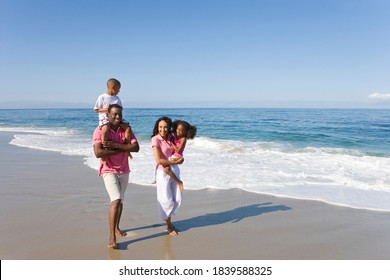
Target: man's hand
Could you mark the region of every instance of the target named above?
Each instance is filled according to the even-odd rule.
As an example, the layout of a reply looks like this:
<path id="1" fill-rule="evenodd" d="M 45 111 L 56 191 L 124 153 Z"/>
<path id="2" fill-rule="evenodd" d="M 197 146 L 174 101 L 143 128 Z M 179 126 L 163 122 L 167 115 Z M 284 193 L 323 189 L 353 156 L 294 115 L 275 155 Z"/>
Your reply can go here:
<path id="1" fill-rule="evenodd" d="M 103 148 L 111 150 L 114 150 L 118 148 L 118 144 L 112 141 L 103 141 L 102 144 Z"/>

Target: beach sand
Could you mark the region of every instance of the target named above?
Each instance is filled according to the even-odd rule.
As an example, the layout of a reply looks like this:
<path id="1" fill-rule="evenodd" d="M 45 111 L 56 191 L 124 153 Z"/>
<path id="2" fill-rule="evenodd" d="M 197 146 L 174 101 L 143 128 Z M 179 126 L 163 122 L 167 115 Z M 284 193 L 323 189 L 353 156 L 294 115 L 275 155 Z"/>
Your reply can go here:
<path id="1" fill-rule="evenodd" d="M 157 216 L 155 187 L 130 184 L 126 196 L 121 224 L 128 236 L 118 239 L 119 250 L 108 249 L 108 210 L 109 200 L 102 181 L 97 172 L 84 165 L 82 157 L 62 155 L 54 152 L 33 150 L 8 144 L 14 134 L 2 132 L 0 136 L 0 148 L 2 157 L 0 163 L 0 259 L 5 260 L 103 260 L 112 259 L 135 260 L 259 260 L 344 260 L 369 260 L 390 259 L 390 213 L 354 209 L 329 205 L 321 202 L 283 198 L 246 192 L 238 189 L 226 190 L 207 189 L 198 191 L 185 190 L 183 203 L 178 215 L 174 219 L 174 224 L 180 231 L 179 236 L 168 236 L 162 223 Z"/>

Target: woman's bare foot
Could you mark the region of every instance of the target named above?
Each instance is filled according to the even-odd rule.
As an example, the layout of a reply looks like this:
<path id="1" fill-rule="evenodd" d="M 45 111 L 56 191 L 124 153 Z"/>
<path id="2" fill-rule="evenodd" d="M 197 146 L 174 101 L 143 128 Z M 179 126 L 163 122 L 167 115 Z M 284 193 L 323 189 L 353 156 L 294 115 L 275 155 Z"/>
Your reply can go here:
<path id="1" fill-rule="evenodd" d="M 178 234 L 178 233 L 174 228 L 170 230 L 168 230 L 168 234 L 172 236 L 177 236 Z"/>
<path id="2" fill-rule="evenodd" d="M 169 218 L 166 220 L 167 226 L 167 230 L 168 234 L 174 236 L 178 235 L 178 233 L 176 229 L 172 223 L 171 220 L 171 218 Z"/>

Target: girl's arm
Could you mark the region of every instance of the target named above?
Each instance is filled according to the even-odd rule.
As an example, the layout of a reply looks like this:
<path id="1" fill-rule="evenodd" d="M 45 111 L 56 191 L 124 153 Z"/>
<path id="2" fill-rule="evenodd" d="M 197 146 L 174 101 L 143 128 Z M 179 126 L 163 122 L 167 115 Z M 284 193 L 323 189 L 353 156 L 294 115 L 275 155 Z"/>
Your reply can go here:
<path id="1" fill-rule="evenodd" d="M 157 165 L 161 165 L 165 166 L 177 164 L 181 164 L 184 162 L 184 158 L 176 158 L 169 160 L 165 159 L 161 157 L 161 151 L 159 147 L 155 146 L 153 146 L 153 154 Z"/>

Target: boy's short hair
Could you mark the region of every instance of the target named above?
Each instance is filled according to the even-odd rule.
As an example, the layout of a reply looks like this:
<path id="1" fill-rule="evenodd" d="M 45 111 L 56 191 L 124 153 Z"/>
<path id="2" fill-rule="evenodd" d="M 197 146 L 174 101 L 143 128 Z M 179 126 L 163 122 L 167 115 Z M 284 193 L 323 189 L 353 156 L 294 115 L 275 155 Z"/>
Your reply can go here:
<path id="1" fill-rule="evenodd" d="M 107 86 L 109 86 L 111 84 L 112 86 L 116 85 L 121 86 L 121 85 L 120 81 L 114 78 L 110 78 L 107 82 Z"/>

